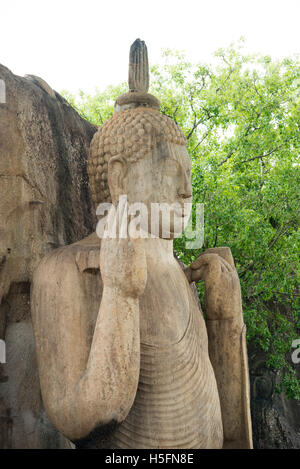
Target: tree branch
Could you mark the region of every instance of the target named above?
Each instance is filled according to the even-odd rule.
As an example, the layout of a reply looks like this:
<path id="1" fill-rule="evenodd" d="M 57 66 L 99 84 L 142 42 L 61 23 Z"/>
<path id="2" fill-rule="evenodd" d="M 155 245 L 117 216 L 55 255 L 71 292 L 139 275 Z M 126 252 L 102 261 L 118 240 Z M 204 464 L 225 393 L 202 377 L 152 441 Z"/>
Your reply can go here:
<path id="1" fill-rule="evenodd" d="M 287 231 L 285 228 L 292 224 L 297 219 L 293 218 L 295 219 L 289 220 L 290 221 L 284 223 L 279 229 L 274 239 L 269 242 L 268 247 L 269 250 L 272 249 L 272 248 L 280 237 L 280 236 L 284 235 Z"/>
<path id="2" fill-rule="evenodd" d="M 279 145 L 279 146 L 275 148 L 272 150 L 271 150 L 265 154 L 259 155 L 249 159 L 241 161 L 240 164 L 244 163 L 258 159 L 261 159 L 266 157 L 273 153 L 282 147 L 282 145 Z"/>
<path id="3" fill-rule="evenodd" d="M 193 152 L 197 149 L 199 145 L 201 145 L 204 140 L 206 139 L 209 134 L 210 130 L 209 130 L 206 132 L 205 133 L 203 137 L 194 148 L 192 151 Z"/>
<path id="4" fill-rule="evenodd" d="M 218 164 L 218 167 L 222 166 L 225 163 L 230 159 L 235 152 L 236 152 L 237 148 L 234 148 L 227 156 L 227 157 Z"/>

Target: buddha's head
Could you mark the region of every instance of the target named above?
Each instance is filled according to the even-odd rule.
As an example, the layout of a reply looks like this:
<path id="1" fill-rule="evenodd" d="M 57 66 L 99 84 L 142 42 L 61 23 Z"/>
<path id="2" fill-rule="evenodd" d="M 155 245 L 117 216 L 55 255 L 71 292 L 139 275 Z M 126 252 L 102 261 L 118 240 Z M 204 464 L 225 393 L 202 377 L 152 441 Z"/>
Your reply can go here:
<path id="1" fill-rule="evenodd" d="M 183 133 L 171 119 L 158 111 L 159 103 L 156 98 L 143 91 L 133 90 L 117 99 L 115 109 L 115 113 L 95 134 L 91 144 L 88 169 L 92 199 L 96 208 L 102 202 L 111 202 L 117 204 L 120 196 L 126 195 L 128 204 L 141 203 L 147 206 L 149 217 L 151 216 L 151 204 L 158 203 L 183 205 L 192 199 L 192 189 L 190 181 L 191 163 L 186 148 L 186 140 Z M 181 232 L 184 227 L 181 222 Z M 175 221 L 171 218 L 171 224 Z M 182 214 L 177 215 L 182 218 Z"/>

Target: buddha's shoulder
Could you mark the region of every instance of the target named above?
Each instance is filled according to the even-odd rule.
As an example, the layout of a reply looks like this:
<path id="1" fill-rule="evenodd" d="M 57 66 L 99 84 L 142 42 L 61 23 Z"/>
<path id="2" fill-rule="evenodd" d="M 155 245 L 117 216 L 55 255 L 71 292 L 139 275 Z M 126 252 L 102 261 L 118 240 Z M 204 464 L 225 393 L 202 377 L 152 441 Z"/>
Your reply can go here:
<path id="1" fill-rule="evenodd" d="M 55 277 L 63 277 L 68 273 L 81 274 L 87 271 L 99 271 L 100 250 L 101 242 L 96 233 L 92 233 L 91 235 L 79 241 L 69 245 L 58 248 L 46 254 L 38 266 L 34 274 L 35 278 L 46 275 L 48 278 L 50 273 L 55 274 Z"/>
<path id="2" fill-rule="evenodd" d="M 68 321 L 75 322 L 80 318 L 81 324 L 93 325 L 97 317 L 103 286 L 99 268 L 100 248 L 100 240 L 96 235 L 92 235 L 74 244 L 61 247 L 50 252 L 43 258 L 33 274 L 31 290 L 31 309 L 33 322 L 37 328 L 41 327 L 55 335 L 61 328 L 65 328 Z M 81 328 L 69 328 L 70 334 L 78 332 L 82 335 Z"/>

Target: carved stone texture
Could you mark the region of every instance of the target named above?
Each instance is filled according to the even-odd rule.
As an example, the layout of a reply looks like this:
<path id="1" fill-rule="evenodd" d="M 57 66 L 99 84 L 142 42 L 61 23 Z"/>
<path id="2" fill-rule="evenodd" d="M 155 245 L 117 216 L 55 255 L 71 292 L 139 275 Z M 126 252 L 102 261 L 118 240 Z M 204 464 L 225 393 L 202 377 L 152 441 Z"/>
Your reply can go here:
<path id="1" fill-rule="evenodd" d="M 226 248 L 206 251 L 185 273 L 173 255 L 173 238 L 184 229 L 182 214 L 173 208 L 168 236 L 163 235 L 160 222 L 156 238 L 131 236 L 101 239 L 94 234 L 73 245 L 61 248 L 45 256 L 34 273 L 31 302 L 41 388 L 46 411 L 56 428 L 81 448 L 252 448 L 247 359 L 239 282 L 230 250 Z M 121 99 L 114 115 L 97 133 L 92 141 L 89 163 L 91 189 L 95 205 L 104 199 L 101 192 L 120 211 L 119 198 L 126 193 L 128 204 L 142 203 L 150 216 L 153 209 L 152 203 L 177 204 L 181 207 L 192 200 L 191 163 L 182 131 L 167 117 L 160 114 L 156 108 L 135 99 L 135 92 L 128 92 L 125 103 Z M 207 301 L 206 323 L 188 281 L 201 279 L 205 281 Z M 141 223 L 143 234 L 150 233 L 147 216 Z"/>
<path id="2" fill-rule="evenodd" d="M 147 48 L 145 42 L 138 39 L 131 45 L 129 59 L 129 70 L 128 79 L 129 89 L 133 91 L 141 91 L 147 93 L 149 88 L 149 72 L 148 57 Z"/>
<path id="3" fill-rule="evenodd" d="M 125 110 L 132 109 L 139 107 L 144 107 L 159 110 L 160 106 L 160 103 L 158 99 L 152 95 L 148 93 L 149 83 L 149 70 L 147 49 L 145 43 L 138 38 L 132 45 L 130 50 L 129 63 L 128 83 L 129 87 L 129 92 L 125 93 L 118 97 L 115 103 L 115 111 L 117 112 Z"/>
<path id="4" fill-rule="evenodd" d="M 95 208 L 102 202 L 111 202 L 111 197 L 108 184 L 108 164 L 111 158 L 116 157 L 122 157 L 131 162 L 141 159 L 159 143 L 163 139 L 168 142 L 172 142 L 178 145 L 185 145 L 186 141 L 184 134 L 172 120 L 152 109 L 146 109 L 139 107 L 125 112 L 115 113 L 99 130 L 94 136 L 91 143 L 89 159 L 88 160 L 88 172 L 89 176 L 91 193 Z"/>
<path id="5" fill-rule="evenodd" d="M 33 271 L 43 256 L 53 249 L 75 241 L 90 233 L 95 225 L 95 218 L 92 211 L 87 179 L 86 162 L 90 141 L 97 128 L 82 119 L 68 103 L 43 80 L 36 76 L 18 77 L 0 64 L 0 79 L 5 82 L 6 98 L 4 103 L 0 103 L 0 338 L 6 341 L 7 363 L 0 366 L 0 446 L 7 448 L 43 448 L 70 447 L 69 443 L 51 425 L 42 406 L 35 356 L 29 304 L 30 285 Z"/>

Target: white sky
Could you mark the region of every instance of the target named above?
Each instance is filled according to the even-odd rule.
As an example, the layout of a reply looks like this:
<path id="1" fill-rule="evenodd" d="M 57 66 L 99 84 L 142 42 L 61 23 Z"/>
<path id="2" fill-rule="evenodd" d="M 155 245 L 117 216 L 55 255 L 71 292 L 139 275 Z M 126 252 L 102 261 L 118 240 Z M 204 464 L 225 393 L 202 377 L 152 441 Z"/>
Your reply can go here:
<path id="1" fill-rule="evenodd" d="M 31 74 L 38 75 L 57 91 L 65 89 L 75 92 L 80 88 L 86 91 L 93 91 L 96 86 L 101 90 L 110 84 L 115 84 L 127 79 L 128 56 L 131 43 L 138 37 L 146 41 L 150 64 L 159 62 L 162 49 L 167 48 L 185 50 L 189 59 L 193 61 L 213 62 L 212 53 L 220 47 L 224 47 L 244 36 L 246 40 L 245 52 L 260 52 L 278 58 L 300 52 L 300 0 L 117 0 L 0 0 L 0 62 L 18 75 Z"/>

